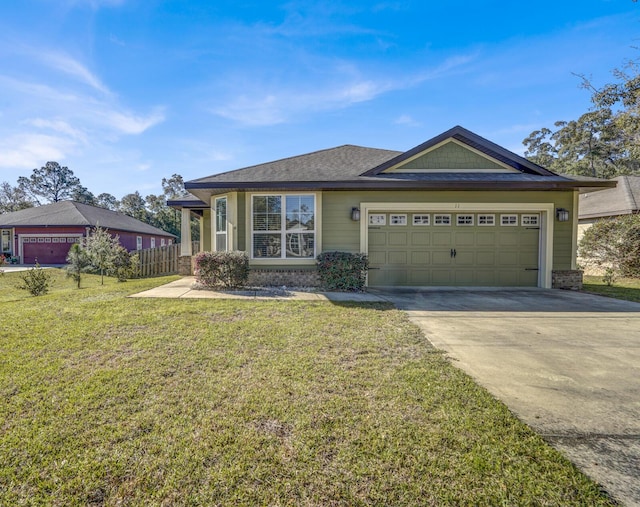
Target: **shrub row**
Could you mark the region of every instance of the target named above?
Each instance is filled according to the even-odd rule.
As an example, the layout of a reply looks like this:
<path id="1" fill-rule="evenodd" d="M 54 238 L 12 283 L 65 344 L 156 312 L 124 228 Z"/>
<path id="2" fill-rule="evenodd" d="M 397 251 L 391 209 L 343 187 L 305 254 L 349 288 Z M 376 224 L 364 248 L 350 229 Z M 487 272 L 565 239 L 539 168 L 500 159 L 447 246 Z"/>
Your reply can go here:
<path id="1" fill-rule="evenodd" d="M 207 288 L 217 288 L 230 289 L 242 287 L 247 283 L 249 271 L 249 260 L 246 252 L 236 251 L 230 252 L 201 252 L 195 256 L 195 275 L 198 282 Z M 365 285 L 368 262 L 367 256 L 363 254 L 333 251 L 320 254 L 317 259 L 317 266 L 319 277 L 324 288 L 329 290 L 350 291 L 362 291 Z"/>

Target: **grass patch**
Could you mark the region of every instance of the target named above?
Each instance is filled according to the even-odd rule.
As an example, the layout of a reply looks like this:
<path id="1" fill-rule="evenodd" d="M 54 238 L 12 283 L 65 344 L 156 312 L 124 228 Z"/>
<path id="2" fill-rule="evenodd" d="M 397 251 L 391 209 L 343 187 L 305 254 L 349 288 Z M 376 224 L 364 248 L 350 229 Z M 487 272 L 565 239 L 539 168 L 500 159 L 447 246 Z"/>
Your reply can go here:
<path id="1" fill-rule="evenodd" d="M 602 277 L 596 276 L 584 276 L 583 286 L 582 290 L 606 296 L 629 301 L 640 302 L 640 279 L 628 278 L 618 278 L 613 285 L 608 286 L 602 281 Z"/>
<path id="2" fill-rule="evenodd" d="M 129 299 L 123 296 L 174 279 L 164 278 L 98 286 L 97 277 L 87 277 L 88 288 L 79 290 L 55 285 L 50 294 L 36 298 L 13 292 L 10 273 L 0 279 L 4 318 L 0 354 L 0 505 L 595 505 L 611 504 L 593 483 L 486 392 L 434 350 L 404 314 L 384 304 L 333 304 L 325 302 Z"/>

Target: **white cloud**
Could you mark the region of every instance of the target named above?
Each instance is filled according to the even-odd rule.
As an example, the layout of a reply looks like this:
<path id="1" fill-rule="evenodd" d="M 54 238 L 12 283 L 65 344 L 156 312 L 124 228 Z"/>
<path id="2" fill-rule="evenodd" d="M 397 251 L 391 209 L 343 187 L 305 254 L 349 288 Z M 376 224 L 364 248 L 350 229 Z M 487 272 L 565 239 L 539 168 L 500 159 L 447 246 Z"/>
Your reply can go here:
<path id="1" fill-rule="evenodd" d="M 385 93 L 414 87 L 425 81 L 439 78 L 451 72 L 457 72 L 474 59 L 474 55 L 461 55 L 446 60 L 437 67 L 411 75 L 393 78 L 385 77 L 380 79 L 364 76 L 353 64 L 340 62 L 327 72 L 323 79 L 314 80 L 313 76 L 306 76 L 295 85 L 278 85 L 263 89 L 256 87 L 252 90 L 240 85 L 233 88 L 244 89 L 243 95 L 228 98 L 223 105 L 216 106 L 209 109 L 215 114 L 247 126 L 266 126 L 284 123 L 294 120 L 298 116 L 314 112 L 344 109 L 356 104 L 373 100 Z M 247 83 L 247 79 L 237 81 Z"/>
<path id="2" fill-rule="evenodd" d="M 57 119 L 53 120 L 49 120 L 40 118 L 25 120 L 24 124 L 32 126 L 41 129 L 48 129 L 65 135 L 72 139 L 77 140 L 83 143 L 87 143 L 87 135 L 79 129 L 73 128 L 70 124 L 65 121 Z"/>
<path id="3" fill-rule="evenodd" d="M 11 92 L 15 95 L 29 95 L 32 99 L 51 104 L 63 102 L 73 102 L 79 100 L 79 96 L 73 93 L 60 91 L 48 85 L 32 82 L 25 80 L 19 80 L 8 76 L 0 75 L 0 91 L 4 91 L 6 95 Z"/>
<path id="4" fill-rule="evenodd" d="M 91 72 L 83 65 L 78 61 L 63 53 L 49 52 L 40 52 L 36 54 L 42 62 L 54 69 L 72 76 L 88 85 L 106 95 L 111 95 L 110 90 L 102 83 L 100 79 Z"/>
<path id="5" fill-rule="evenodd" d="M 3 109 L 4 120 L 0 125 L 0 167 L 19 169 L 32 168 L 49 160 L 61 161 L 71 155 L 77 156 L 105 144 L 112 146 L 122 136 L 139 135 L 165 120 L 164 108 L 158 106 L 145 113 L 133 110 L 123 105 L 119 99 L 99 77 L 78 60 L 63 52 L 41 51 L 31 48 L 18 47 L 14 55 L 26 64 L 25 71 L 18 75 L 0 75 L 0 93 L 6 105 Z"/>
<path id="6" fill-rule="evenodd" d="M 0 142 L 0 167 L 14 169 L 32 169 L 36 167 L 40 167 L 44 162 L 54 160 L 62 160 L 74 147 L 74 143 L 65 137 L 40 134 L 18 134 Z"/>
<path id="7" fill-rule="evenodd" d="M 164 121 L 165 117 L 161 108 L 157 108 L 154 112 L 147 116 L 140 116 L 124 111 L 108 110 L 97 113 L 104 117 L 106 125 L 111 127 L 120 133 L 132 135 L 140 134 L 152 127 Z"/>
<path id="8" fill-rule="evenodd" d="M 238 122 L 248 126 L 266 126 L 289 122 L 293 116 L 304 113 L 338 109 L 344 108 L 356 103 L 363 102 L 371 100 L 388 89 L 390 85 L 368 81 L 357 81 L 352 83 L 311 93 L 305 93 L 295 89 L 284 90 L 256 97 L 243 95 L 231 100 L 227 105 L 212 109 L 215 114 Z"/>
<path id="9" fill-rule="evenodd" d="M 412 127 L 417 127 L 422 126 L 422 123 L 416 120 L 411 116 L 407 114 L 403 114 L 394 120 L 394 124 L 400 125 L 404 125 Z"/>

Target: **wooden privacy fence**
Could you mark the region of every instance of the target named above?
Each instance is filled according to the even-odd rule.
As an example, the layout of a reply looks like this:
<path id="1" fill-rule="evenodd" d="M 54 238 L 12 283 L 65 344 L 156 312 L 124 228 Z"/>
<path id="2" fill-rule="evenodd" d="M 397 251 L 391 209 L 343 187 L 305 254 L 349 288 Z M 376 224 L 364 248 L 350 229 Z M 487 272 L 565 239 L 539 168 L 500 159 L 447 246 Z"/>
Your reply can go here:
<path id="1" fill-rule="evenodd" d="M 148 249 L 139 250 L 131 253 L 138 254 L 139 258 L 138 268 L 140 277 L 146 277 L 179 273 L 178 269 L 180 253 L 180 244 L 176 243 L 170 245 Z M 193 255 L 199 252 L 199 242 L 195 240 L 192 244 L 192 249 Z"/>

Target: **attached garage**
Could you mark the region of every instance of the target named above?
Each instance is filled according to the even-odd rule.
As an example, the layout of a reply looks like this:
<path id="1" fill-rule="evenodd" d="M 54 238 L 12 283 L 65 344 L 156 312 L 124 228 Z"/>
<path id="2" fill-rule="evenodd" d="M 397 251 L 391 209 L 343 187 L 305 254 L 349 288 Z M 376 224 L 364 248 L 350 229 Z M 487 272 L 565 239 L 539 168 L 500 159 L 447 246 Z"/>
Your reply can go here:
<path id="1" fill-rule="evenodd" d="M 368 281 L 371 286 L 538 286 L 540 235 L 540 213 L 500 213 L 402 212 L 382 213 L 370 212 L 368 218 L 368 245 L 370 268 Z"/>

